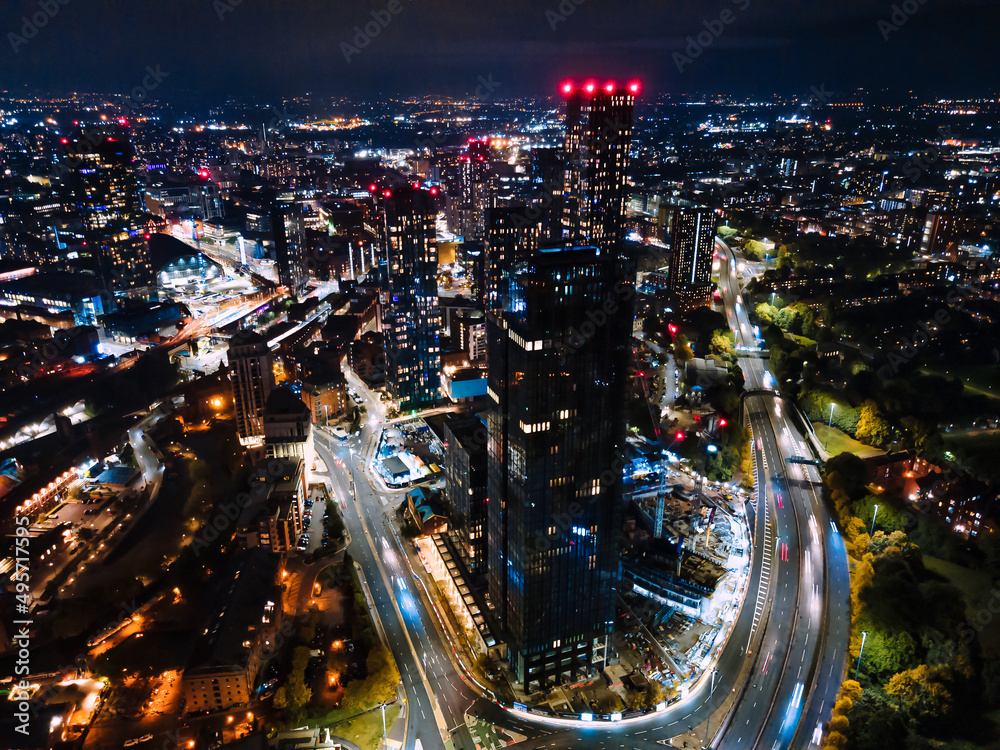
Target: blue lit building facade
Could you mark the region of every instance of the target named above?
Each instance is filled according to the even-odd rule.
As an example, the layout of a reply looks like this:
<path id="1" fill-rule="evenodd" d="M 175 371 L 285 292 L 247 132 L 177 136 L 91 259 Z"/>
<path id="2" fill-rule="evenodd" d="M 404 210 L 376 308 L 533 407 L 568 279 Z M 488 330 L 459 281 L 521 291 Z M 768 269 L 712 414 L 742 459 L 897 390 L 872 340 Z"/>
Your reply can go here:
<path id="1" fill-rule="evenodd" d="M 621 483 L 635 265 L 623 254 L 623 211 L 634 92 L 617 87 L 610 91 L 593 87 L 567 92 L 566 193 L 555 207 L 563 212 L 563 239 L 552 238 L 546 224 L 553 201 L 489 212 L 487 224 L 487 331 L 488 393 L 493 402 L 488 418 L 489 443 L 487 544 L 491 614 L 504 638 L 515 678 L 529 691 L 537 684 L 594 674 L 610 662 L 615 594 L 619 579 L 618 539 L 621 527 Z"/>
<path id="2" fill-rule="evenodd" d="M 433 198 L 428 191 L 410 187 L 386 191 L 382 197 L 380 230 L 385 251 L 385 266 L 381 276 L 384 345 L 386 364 L 386 383 L 401 412 L 429 407 L 440 401 L 440 328 L 441 322 L 436 280 L 438 260 L 435 223 L 436 213 Z"/>

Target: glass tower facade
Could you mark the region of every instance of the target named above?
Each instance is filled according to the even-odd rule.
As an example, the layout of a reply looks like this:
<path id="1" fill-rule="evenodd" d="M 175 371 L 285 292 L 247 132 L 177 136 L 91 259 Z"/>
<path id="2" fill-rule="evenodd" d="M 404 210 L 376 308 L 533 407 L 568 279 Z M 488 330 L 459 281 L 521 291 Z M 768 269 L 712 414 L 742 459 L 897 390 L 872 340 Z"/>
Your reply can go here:
<path id="1" fill-rule="evenodd" d="M 500 314 L 490 314 L 488 326 L 489 393 L 495 404 L 489 415 L 489 491 L 488 540 L 491 602 L 496 620 L 507 634 L 510 659 L 518 679 L 527 689 L 534 681 L 589 673 L 603 665 L 614 616 L 614 594 L 618 573 L 617 535 L 620 529 L 621 464 L 617 457 L 624 440 L 630 316 L 626 287 L 619 283 L 616 259 L 598 248 L 567 245 L 542 248 L 516 263 L 509 274 Z"/>
<path id="2" fill-rule="evenodd" d="M 401 411 L 425 408 L 438 401 L 440 382 L 440 313 L 436 279 L 438 260 L 435 223 L 436 213 L 432 196 L 426 191 L 410 187 L 387 190 L 382 200 L 381 232 L 385 249 L 385 271 L 381 274 L 384 342 L 387 384 Z"/>
<path id="3" fill-rule="evenodd" d="M 487 221 L 487 327 L 488 393 L 493 402 L 488 418 L 488 513 L 487 534 L 490 608 L 507 644 L 513 672 L 526 691 L 536 684 L 592 674 L 608 662 L 619 568 L 618 542 L 621 526 L 621 483 L 635 266 L 623 250 L 623 215 L 635 88 L 587 84 L 579 89 L 564 86 L 567 102 L 567 131 L 563 159 L 552 160 L 552 166 L 565 165 L 561 186 L 527 206 L 491 211 Z M 561 237 L 553 237 L 552 210 L 561 211 Z"/>

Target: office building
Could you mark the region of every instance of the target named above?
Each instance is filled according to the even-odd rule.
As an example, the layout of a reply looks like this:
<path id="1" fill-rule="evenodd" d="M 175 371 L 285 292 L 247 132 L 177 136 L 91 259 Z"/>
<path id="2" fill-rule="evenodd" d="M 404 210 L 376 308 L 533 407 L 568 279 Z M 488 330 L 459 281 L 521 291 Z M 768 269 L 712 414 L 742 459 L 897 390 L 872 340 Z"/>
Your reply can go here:
<path id="1" fill-rule="evenodd" d="M 386 263 L 382 278 L 383 327 L 387 384 L 400 412 L 432 406 L 439 398 L 440 374 L 440 316 L 437 292 L 437 253 L 435 223 L 436 212 L 432 195 L 427 191 L 409 187 L 383 191 L 380 232 L 384 241 Z"/>
<path id="2" fill-rule="evenodd" d="M 134 152 L 127 127 L 123 124 L 100 124 L 81 129 L 61 141 L 66 154 L 66 175 L 74 196 L 76 208 L 82 218 L 89 247 L 99 276 L 106 289 L 125 296 L 149 297 L 153 294 L 155 281 L 148 246 L 149 232 L 142 222 L 144 211 L 143 190 L 134 166 Z"/>
<path id="3" fill-rule="evenodd" d="M 494 616 L 507 639 L 508 653 L 517 679 L 527 689 L 540 680 L 590 673 L 606 664 L 614 613 L 614 592 L 618 574 L 616 539 L 619 532 L 621 482 L 614 469 L 625 435 L 624 417 L 631 310 L 626 303 L 605 304 L 617 300 L 618 259 L 596 247 L 567 245 L 540 248 L 511 269 L 503 309 L 489 315 L 488 358 L 488 392 L 495 405 L 489 412 L 488 547 L 490 595 Z"/>
<path id="4" fill-rule="evenodd" d="M 265 405 L 275 386 L 272 355 L 266 339 L 253 331 L 241 331 L 230 340 L 228 357 L 233 396 L 237 420 L 237 432 L 242 446 L 261 447 L 264 442 L 264 425 L 263 416 Z"/>

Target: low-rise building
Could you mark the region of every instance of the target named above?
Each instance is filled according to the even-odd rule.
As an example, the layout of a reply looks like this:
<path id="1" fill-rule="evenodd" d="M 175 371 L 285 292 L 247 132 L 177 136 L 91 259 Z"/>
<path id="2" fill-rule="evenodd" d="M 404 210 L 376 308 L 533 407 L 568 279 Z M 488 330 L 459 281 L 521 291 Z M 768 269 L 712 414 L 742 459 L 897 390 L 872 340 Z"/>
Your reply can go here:
<path id="1" fill-rule="evenodd" d="M 249 500 L 238 521 L 237 536 L 242 546 L 248 548 L 259 547 L 264 550 L 281 555 L 293 550 L 304 527 L 304 502 L 306 487 L 302 459 L 280 458 L 268 458 L 257 463 L 249 481 Z"/>
<path id="2" fill-rule="evenodd" d="M 268 457 L 301 459 L 308 467 L 313 457 L 313 413 L 289 386 L 282 386 L 274 390 L 268 398 L 263 411 L 263 424 L 265 453 Z"/>
<path id="3" fill-rule="evenodd" d="M 314 424 L 326 424 L 331 418 L 336 419 L 345 414 L 348 404 L 346 383 L 342 373 L 334 370 L 330 370 L 322 372 L 318 372 L 303 378 L 302 399 L 311 413 Z"/>
<path id="4" fill-rule="evenodd" d="M 259 670 L 273 652 L 281 613 L 281 594 L 277 584 L 278 560 L 258 550 L 247 550 L 241 554 L 217 591 L 219 605 L 204 630 L 182 675 L 181 686 L 186 712 L 214 711 L 247 704 L 250 700 Z"/>

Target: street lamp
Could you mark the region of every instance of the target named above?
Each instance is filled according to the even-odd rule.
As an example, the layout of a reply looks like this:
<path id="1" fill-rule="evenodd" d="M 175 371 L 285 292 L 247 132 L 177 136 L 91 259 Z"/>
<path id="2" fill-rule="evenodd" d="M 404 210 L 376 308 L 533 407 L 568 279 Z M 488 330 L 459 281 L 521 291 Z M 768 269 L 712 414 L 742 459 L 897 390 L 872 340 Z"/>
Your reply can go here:
<path id="1" fill-rule="evenodd" d="M 830 405 L 830 415 L 828 423 L 828 430 L 824 446 L 824 450 L 827 450 L 830 436 L 830 434 L 832 431 L 832 419 L 835 407 L 835 403 L 831 402 Z"/>
<path id="2" fill-rule="evenodd" d="M 855 680 L 859 679 L 858 678 L 863 652 L 864 647 L 867 635 L 867 630 L 862 632 L 863 637 L 856 670 Z"/>
<path id="3" fill-rule="evenodd" d="M 870 535 L 872 537 L 874 530 L 875 521 L 879 507 L 877 504 L 875 504 L 871 526 Z"/>

